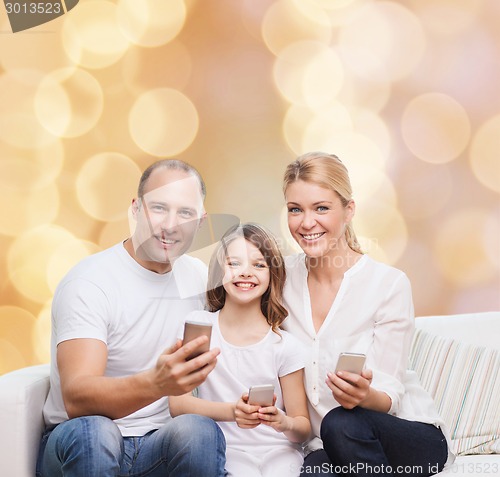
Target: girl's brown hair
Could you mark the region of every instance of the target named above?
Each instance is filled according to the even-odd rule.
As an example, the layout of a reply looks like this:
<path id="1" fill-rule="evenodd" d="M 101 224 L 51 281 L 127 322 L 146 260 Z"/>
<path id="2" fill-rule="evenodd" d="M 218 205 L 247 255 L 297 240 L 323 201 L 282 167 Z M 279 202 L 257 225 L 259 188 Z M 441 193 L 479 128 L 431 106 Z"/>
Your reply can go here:
<path id="1" fill-rule="evenodd" d="M 295 161 L 287 166 L 284 177 L 283 186 L 283 191 L 286 195 L 286 190 L 290 184 L 299 180 L 306 182 L 317 184 L 321 187 L 332 190 L 336 193 L 345 208 L 352 199 L 352 189 L 347 169 L 337 156 L 321 152 L 310 152 L 298 157 Z M 345 236 L 348 246 L 356 252 L 363 253 L 356 236 L 351 221 L 346 225 Z"/>
<path id="2" fill-rule="evenodd" d="M 243 238 L 255 246 L 263 256 L 269 269 L 270 275 L 270 282 L 268 288 L 261 298 L 261 310 L 272 330 L 278 333 L 278 328 L 289 313 L 282 304 L 282 297 L 286 274 L 284 261 L 278 245 L 273 235 L 258 224 L 248 223 L 235 226 L 228 230 L 222 238 L 209 263 L 207 302 L 209 311 L 214 312 L 223 308 L 226 298 L 226 292 L 223 285 L 224 270 L 227 258 L 227 249 L 230 243 L 239 238 Z"/>

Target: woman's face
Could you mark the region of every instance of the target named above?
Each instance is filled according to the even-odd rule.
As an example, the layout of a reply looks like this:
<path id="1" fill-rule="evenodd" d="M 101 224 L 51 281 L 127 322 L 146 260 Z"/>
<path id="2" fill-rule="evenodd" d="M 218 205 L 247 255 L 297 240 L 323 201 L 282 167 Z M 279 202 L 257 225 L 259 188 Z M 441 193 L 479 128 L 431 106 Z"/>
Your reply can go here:
<path id="1" fill-rule="evenodd" d="M 285 195 L 288 211 L 288 226 L 293 237 L 308 257 L 319 257 L 333 253 L 345 244 L 345 227 L 351 220 L 354 214 L 355 205 L 351 200 L 344 208 L 339 197 L 333 190 L 322 187 L 314 183 L 298 180 L 289 185 L 286 190 Z"/>

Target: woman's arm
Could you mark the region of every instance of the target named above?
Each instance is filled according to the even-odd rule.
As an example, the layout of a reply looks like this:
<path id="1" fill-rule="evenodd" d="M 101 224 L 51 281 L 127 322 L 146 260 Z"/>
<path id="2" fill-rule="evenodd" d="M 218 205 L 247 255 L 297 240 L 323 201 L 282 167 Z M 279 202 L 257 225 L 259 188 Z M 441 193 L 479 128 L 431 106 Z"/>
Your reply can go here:
<path id="1" fill-rule="evenodd" d="M 284 406 L 286 413 L 273 406 L 259 409 L 258 416 L 262 424 L 268 425 L 279 432 L 283 432 L 290 441 L 296 443 L 302 443 L 310 436 L 311 428 L 307 406 L 307 401 L 303 381 L 303 369 L 301 369 L 280 378 L 279 378 L 283 396 Z"/>
<path id="2" fill-rule="evenodd" d="M 234 421 L 235 419 L 234 415 L 236 403 L 227 402 L 215 402 L 202 399 L 195 397 L 189 393 L 178 396 L 169 396 L 169 404 L 170 414 L 174 417 L 184 414 L 197 414 L 212 418 L 216 421 Z"/>
<path id="3" fill-rule="evenodd" d="M 405 377 L 409 352 L 414 329 L 414 314 L 410 283 L 406 275 L 401 274 L 392 284 L 376 312 L 373 333 L 373 343 L 367 358 L 367 366 L 375 370 L 375 376 L 371 369 L 364 370 L 361 376 L 351 373 L 343 372 L 335 374 L 329 372 L 326 381 L 327 385 L 332 391 L 333 396 L 340 405 L 347 409 L 351 409 L 358 406 L 382 412 L 397 412 L 404 390 L 403 382 Z"/>

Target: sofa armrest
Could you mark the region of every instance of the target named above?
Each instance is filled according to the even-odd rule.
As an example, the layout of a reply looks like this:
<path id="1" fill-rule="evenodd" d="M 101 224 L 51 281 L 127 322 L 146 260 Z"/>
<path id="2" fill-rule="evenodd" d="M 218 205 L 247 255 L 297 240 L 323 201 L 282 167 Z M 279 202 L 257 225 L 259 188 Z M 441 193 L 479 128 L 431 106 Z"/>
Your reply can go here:
<path id="1" fill-rule="evenodd" d="M 0 460 L 2 468 L 2 475 L 21 477 L 33 477 L 35 473 L 35 467 L 40 439 L 44 427 L 42 411 L 49 389 L 49 381 L 50 365 L 38 365 L 17 370 L 0 377 L 0 421 L 2 425 L 2 431 L 0 435 Z"/>

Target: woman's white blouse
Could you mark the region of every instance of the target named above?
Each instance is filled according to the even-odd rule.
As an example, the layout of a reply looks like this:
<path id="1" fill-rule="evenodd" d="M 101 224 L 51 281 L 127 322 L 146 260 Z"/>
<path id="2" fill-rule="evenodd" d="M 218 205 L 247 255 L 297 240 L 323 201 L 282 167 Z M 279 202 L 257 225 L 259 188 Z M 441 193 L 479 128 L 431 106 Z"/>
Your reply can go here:
<path id="1" fill-rule="evenodd" d="M 421 386 L 415 373 L 407 370 L 408 357 L 414 331 L 414 312 L 410 282 L 402 271 L 378 262 L 364 255 L 345 273 L 336 297 L 321 328 L 316 332 L 313 324 L 304 253 L 286 257 L 287 277 L 284 292 L 284 303 L 290 313 L 282 327 L 299 338 L 306 348 L 305 384 L 313 433 L 318 438 L 322 418 L 332 409 L 339 406 L 325 382 L 328 373 L 334 370 L 340 352 L 366 353 L 366 367 L 373 370 L 372 387 L 387 394 L 392 402 L 389 413 L 405 419 L 433 424 L 441 427 L 443 423 L 436 410 L 432 399 Z M 311 450 L 321 446 L 321 441 L 312 443 Z"/>

